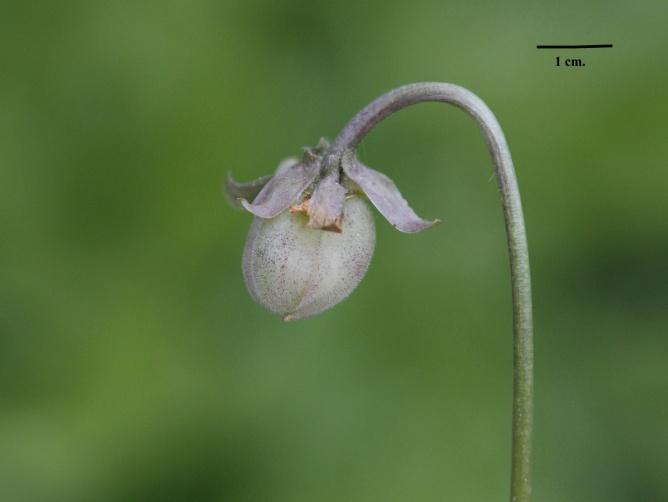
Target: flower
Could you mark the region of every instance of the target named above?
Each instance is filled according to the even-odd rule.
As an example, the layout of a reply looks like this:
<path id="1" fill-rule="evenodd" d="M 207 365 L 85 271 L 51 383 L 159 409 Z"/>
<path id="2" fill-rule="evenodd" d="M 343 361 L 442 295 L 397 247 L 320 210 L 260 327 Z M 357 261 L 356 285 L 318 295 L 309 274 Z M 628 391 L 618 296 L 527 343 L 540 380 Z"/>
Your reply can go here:
<path id="1" fill-rule="evenodd" d="M 246 285 L 253 299 L 288 322 L 316 314 L 337 304 L 351 293 L 366 273 L 375 247 L 375 229 L 372 216 L 364 197 L 368 199 L 395 228 L 406 233 L 414 233 L 433 226 L 438 220 L 428 221 L 417 216 L 388 177 L 362 164 L 352 151 L 347 151 L 336 161 L 328 154 L 329 144 L 323 138 L 315 148 L 305 148 L 303 159 L 289 158 L 281 162 L 273 176 L 266 176 L 248 183 L 238 183 L 228 174 L 225 190 L 229 202 L 235 207 L 245 209 L 255 215 L 243 252 L 243 272 Z"/>

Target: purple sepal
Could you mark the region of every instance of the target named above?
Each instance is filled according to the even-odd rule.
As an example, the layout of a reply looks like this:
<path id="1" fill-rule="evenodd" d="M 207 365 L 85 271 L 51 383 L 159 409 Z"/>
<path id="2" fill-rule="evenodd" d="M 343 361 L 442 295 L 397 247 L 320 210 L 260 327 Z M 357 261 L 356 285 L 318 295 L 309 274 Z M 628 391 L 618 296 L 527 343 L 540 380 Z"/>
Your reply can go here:
<path id="1" fill-rule="evenodd" d="M 304 191 L 315 179 L 319 171 L 320 163 L 305 164 L 292 159 L 282 162 L 274 175 L 264 186 L 250 204 L 246 198 L 241 198 L 240 202 L 244 208 L 258 217 L 266 219 L 273 218 L 285 210 L 292 204 L 297 201 Z"/>
<path id="2" fill-rule="evenodd" d="M 359 162 L 353 152 L 346 152 L 342 158 L 341 164 L 346 175 L 359 186 L 379 212 L 398 230 L 405 233 L 415 233 L 426 229 L 440 222 L 440 220 L 431 221 L 420 218 L 411 208 L 401 194 L 393 181 L 385 175 L 366 166 Z"/>

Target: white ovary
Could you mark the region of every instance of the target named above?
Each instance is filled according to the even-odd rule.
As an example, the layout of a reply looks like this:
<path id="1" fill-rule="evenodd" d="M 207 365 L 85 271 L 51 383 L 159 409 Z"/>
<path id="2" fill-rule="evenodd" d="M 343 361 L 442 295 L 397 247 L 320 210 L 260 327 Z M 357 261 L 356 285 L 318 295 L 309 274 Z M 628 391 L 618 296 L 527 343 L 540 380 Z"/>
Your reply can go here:
<path id="1" fill-rule="evenodd" d="M 352 197 L 344 203 L 342 232 L 338 233 L 306 227 L 308 219 L 304 214 L 286 211 L 271 219 L 254 218 L 247 240 L 243 257 L 243 271 L 246 284 L 250 294 L 258 303 L 287 320 L 296 320 L 316 314 L 337 304 L 351 293 L 366 273 L 375 247 L 375 229 L 372 215 L 365 201 L 358 197 Z"/>

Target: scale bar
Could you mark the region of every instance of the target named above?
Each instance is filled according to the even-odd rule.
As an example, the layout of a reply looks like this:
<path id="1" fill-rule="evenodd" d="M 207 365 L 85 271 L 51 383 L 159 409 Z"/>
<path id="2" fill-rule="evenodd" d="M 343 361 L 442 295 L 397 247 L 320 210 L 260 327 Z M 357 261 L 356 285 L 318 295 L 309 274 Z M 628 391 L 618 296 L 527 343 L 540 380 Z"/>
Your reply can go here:
<path id="1" fill-rule="evenodd" d="M 562 45 L 536 45 L 536 49 L 571 49 L 594 48 L 612 48 L 613 44 L 584 44 Z"/>

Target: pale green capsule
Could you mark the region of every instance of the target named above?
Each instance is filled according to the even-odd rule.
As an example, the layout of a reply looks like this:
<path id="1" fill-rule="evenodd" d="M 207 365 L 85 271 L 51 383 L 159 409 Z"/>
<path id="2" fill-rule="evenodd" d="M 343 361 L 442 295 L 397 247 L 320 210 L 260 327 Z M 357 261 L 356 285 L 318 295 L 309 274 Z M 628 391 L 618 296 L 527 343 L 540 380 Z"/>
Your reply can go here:
<path id="1" fill-rule="evenodd" d="M 372 215 L 365 201 L 361 197 L 354 196 L 346 199 L 343 206 L 341 233 L 326 231 L 308 226 L 309 218 L 301 212 L 284 211 L 274 218 L 266 219 L 255 217 L 247 239 L 243 256 L 243 274 L 249 292 L 254 299 L 269 310 L 283 317 L 287 321 L 311 316 L 332 307 L 347 297 L 356 287 L 367 271 L 375 246 L 375 228 Z"/>
<path id="2" fill-rule="evenodd" d="M 281 162 L 274 175 L 242 184 L 228 176 L 224 190 L 232 206 L 243 208 L 256 215 L 247 239 L 243 260 L 243 273 L 250 294 L 259 303 L 288 321 L 310 316 L 332 307 L 350 294 L 365 275 L 375 247 L 375 229 L 371 213 L 366 203 L 366 197 L 394 227 L 405 233 L 419 232 L 434 225 L 438 220 L 424 220 L 413 211 L 390 178 L 360 163 L 352 151 L 344 152 L 338 164 L 327 157 L 329 144 L 323 139 L 314 149 L 306 148 L 302 159 L 289 158 Z"/>

